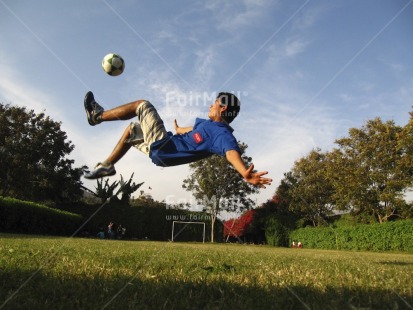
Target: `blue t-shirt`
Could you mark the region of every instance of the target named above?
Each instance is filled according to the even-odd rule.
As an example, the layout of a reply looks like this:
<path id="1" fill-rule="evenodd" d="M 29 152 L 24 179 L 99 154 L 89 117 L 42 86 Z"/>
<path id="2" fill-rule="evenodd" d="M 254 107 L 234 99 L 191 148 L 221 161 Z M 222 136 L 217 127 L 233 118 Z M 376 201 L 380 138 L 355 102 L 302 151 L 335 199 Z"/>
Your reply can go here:
<path id="1" fill-rule="evenodd" d="M 235 150 L 241 154 L 237 141 L 232 133 L 232 128 L 225 124 L 220 122 L 215 122 L 211 120 L 201 119 L 197 118 L 194 125 L 193 130 L 182 135 L 174 135 L 169 131 L 167 137 L 151 144 L 150 149 L 150 157 L 155 164 L 159 166 L 172 166 L 190 163 L 210 156 L 213 154 L 217 154 L 221 156 L 225 156 L 226 152 L 230 150 Z"/>

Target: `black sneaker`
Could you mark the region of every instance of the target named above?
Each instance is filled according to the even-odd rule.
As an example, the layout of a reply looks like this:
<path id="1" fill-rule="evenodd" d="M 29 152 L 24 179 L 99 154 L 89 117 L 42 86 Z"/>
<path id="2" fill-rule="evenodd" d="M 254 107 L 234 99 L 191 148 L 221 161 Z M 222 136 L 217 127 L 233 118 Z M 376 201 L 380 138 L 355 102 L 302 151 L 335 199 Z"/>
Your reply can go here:
<path id="1" fill-rule="evenodd" d="M 88 179 L 96 179 L 109 176 L 112 176 L 116 174 L 116 171 L 114 165 L 110 164 L 109 166 L 104 166 L 100 163 L 98 163 L 94 169 L 94 170 L 90 172 L 85 174 L 84 177 Z"/>
<path id="2" fill-rule="evenodd" d="M 84 100 L 84 105 L 87 116 L 88 121 L 91 126 L 98 125 L 101 121 L 101 116 L 104 110 L 99 104 L 95 101 L 93 93 L 90 91 L 86 93 Z"/>

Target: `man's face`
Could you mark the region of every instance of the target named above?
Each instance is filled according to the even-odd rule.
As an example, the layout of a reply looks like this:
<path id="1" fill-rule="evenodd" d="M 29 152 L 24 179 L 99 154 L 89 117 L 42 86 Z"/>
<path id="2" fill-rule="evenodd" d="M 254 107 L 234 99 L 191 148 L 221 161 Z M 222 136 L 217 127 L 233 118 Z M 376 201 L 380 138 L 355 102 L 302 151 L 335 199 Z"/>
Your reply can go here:
<path id="1" fill-rule="evenodd" d="M 226 110 L 227 107 L 226 106 L 222 106 L 221 107 L 219 98 L 217 98 L 215 102 L 212 104 L 211 104 L 208 115 L 209 118 L 214 121 L 221 121 L 221 113 Z"/>

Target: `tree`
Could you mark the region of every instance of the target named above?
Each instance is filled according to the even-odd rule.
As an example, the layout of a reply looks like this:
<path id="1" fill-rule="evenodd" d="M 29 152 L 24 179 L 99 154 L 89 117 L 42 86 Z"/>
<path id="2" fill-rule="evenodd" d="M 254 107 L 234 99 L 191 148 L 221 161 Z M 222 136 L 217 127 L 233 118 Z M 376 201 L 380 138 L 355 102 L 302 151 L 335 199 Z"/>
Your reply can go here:
<path id="1" fill-rule="evenodd" d="M 413 112 L 410 112 L 410 119 L 408 123 L 402 129 L 398 134 L 397 139 L 398 137 L 397 144 L 397 152 L 399 152 L 400 156 L 398 163 L 400 168 L 405 171 L 410 181 L 407 185 L 410 190 L 413 184 Z"/>
<path id="2" fill-rule="evenodd" d="M 276 201 L 273 202 L 277 203 L 282 202 L 282 203 L 289 204 L 292 199 L 290 189 L 296 186 L 297 182 L 298 182 L 296 178 L 293 175 L 291 171 L 284 173 L 284 178 L 280 181 L 280 185 L 278 186 L 276 190 L 275 197 Z"/>
<path id="3" fill-rule="evenodd" d="M 340 146 L 330 153 L 327 170 L 334 186 L 334 198 L 338 207 L 345 210 L 349 209 L 356 213 L 368 213 L 375 216 L 380 223 L 384 222 L 392 217 L 400 215 L 407 206 L 403 196 L 404 192 L 411 184 L 411 170 L 405 168 L 401 163 L 406 153 L 400 142 L 400 134 L 403 130 L 392 121 L 383 122 L 380 118 L 368 121 L 361 129 L 353 128 L 349 129 L 349 136 L 335 141 Z"/>
<path id="4" fill-rule="evenodd" d="M 35 114 L 33 110 L 27 110 L 23 107 L 0 104 L 0 195 L 45 202 L 50 201 L 54 203 L 66 201 L 75 201 L 81 198 L 82 193 L 80 177 L 87 167 L 72 168 L 74 161 L 66 158 L 74 149 L 74 145 L 68 140 L 65 132 L 61 130 L 61 123 L 54 121 L 43 113 Z"/>
<path id="5" fill-rule="evenodd" d="M 295 230 L 299 217 L 289 209 L 289 201 L 284 198 L 281 198 L 276 195 L 272 197 L 272 199 L 268 200 L 256 209 L 254 220 L 250 227 L 255 235 L 257 240 L 261 242 L 265 240 L 268 244 L 276 246 L 288 246 L 288 239 L 289 231 Z M 279 191 L 279 187 L 283 188 L 287 185 L 284 183 L 277 188 L 277 193 L 284 191 Z"/>
<path id="6" fill-rule="evenodd" d="M 410 116 L 410 120 L 402 129 L 398 135 L 397 152 L 401 155 L 398 159 L 398 163 L 399 168 L 405 172 L 406 180 L 406 186 L 405 191 L 411 193 L 413 184 L 413 112 L 409 112 Z M 410 201 L 410 206 L 402 209 L 400 213 L 402 217 L 409 218 L 413 217 L 413 207 Z"/>
<path id="7" fill-rule="evenodd" d="M 295 162 L 295 163 L 288 180 L 284 180 L 284 184 L 290 184 L 288 191 L 288 196 L 290 200 L 289 209 L 294 212 L 301 214 L 305 219 L 312 222 L 313 226 L 319 226 L 325 223 L 325 218 L 332 213 L 333 207 L 332 198 L 333 188 L 325 173 L 326 167 L 326 154 L 317 149 L 312 151 L 306 156 Z"/>
<path id="8" fill-rule="evenodd" d="M 254 219 L 255 211 L 256 210 L 246 210 L 240 217 L 236 219 L 231 219 L 223 222 L 224 228 L 223 234 L 227 241 L 230 237 L 233 237 L 239 240 L 240 240 L 241 237 L 245 237 L 245 236 L 249 231 L 250 226 Z"/>
<path id="9" fill-rule="evenodd" d="M 211 157 L 192 163 L 189 166 L 192 172 L 191 176 L 183 181 L 183 188 L 192 192 L 195 198 L 203 207 L 203 211 L 208 213 L 211 218 L 211 242 L 214 242 L 214 232 L 215 222 L 219 213 L 224 210 L 231 212 L 248 210 L 253 204 L 252 200 L 248 198 L 248 195 L 258 192 L 257 188 L 244 181 L 242 177 L 228 162 L 225 157 L 221 157 L 217 155 L 212 155 Z M 241 157 L 248 167 L 252 163 L 252 158 L 245 155 L 245 150 L 247 149 L 247 145 L 243 143 L 239 143 L 240 148 L 243 153 Z"/>

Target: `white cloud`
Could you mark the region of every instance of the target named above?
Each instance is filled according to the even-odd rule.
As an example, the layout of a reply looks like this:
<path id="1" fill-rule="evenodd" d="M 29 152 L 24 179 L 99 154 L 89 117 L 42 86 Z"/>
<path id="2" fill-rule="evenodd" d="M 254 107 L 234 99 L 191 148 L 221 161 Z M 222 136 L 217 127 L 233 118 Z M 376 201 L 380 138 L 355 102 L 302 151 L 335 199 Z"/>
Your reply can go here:
<path id="1" fill-rule="evenodd" d="M 250 27 L 259 23 L 262 23 L 267 16 L 269 6 L 274 5 L 274 2 L 262 0 L 260 1 L 243 0 L 241 5 L 234 6 L 229 2 L 225 2 L 217 0 L 211 0 L 206 3 L 206 8 L 210 10 L 215 17 L 215 25 L 218 29 L 238 34 L 241 28 Z"/>
<path id="2" fill-rule="evenodd" d="M 215 73 L 215 69 L 214 65 L 217 57 L 214 47 L 210 47 L 204 50 L 199 50 L 195 52 L 196 56 L 197 56 L 195 64 L 195 76 L 198 76 L 198 80 L 204 85 L 208 85 L 211 79 Z"/>
<path id="3" fill-rule="evenodd" d="M 311 5 L 306 5 L 304 8 L 293 21 L 292 28 L 293 31 L 301 31 L 306 30 L 314 26 L 322 17 L 326 16 L 328 12 L 332 10 L 337 4 L 333 3 L 324 2 L 321 4 L 317 4 L 311 3 Z"/>
<path id="4" fill-rule="evenodd" d="M 309 43 L 302 39 L 297 39 L 293 40 L 288 40 L 284 47 L 284 55 L 287 57 L 292 57 L 296 56 L 296 55 L 304 52 L 305 50 L 305 48 L 308 44 Z"/>

